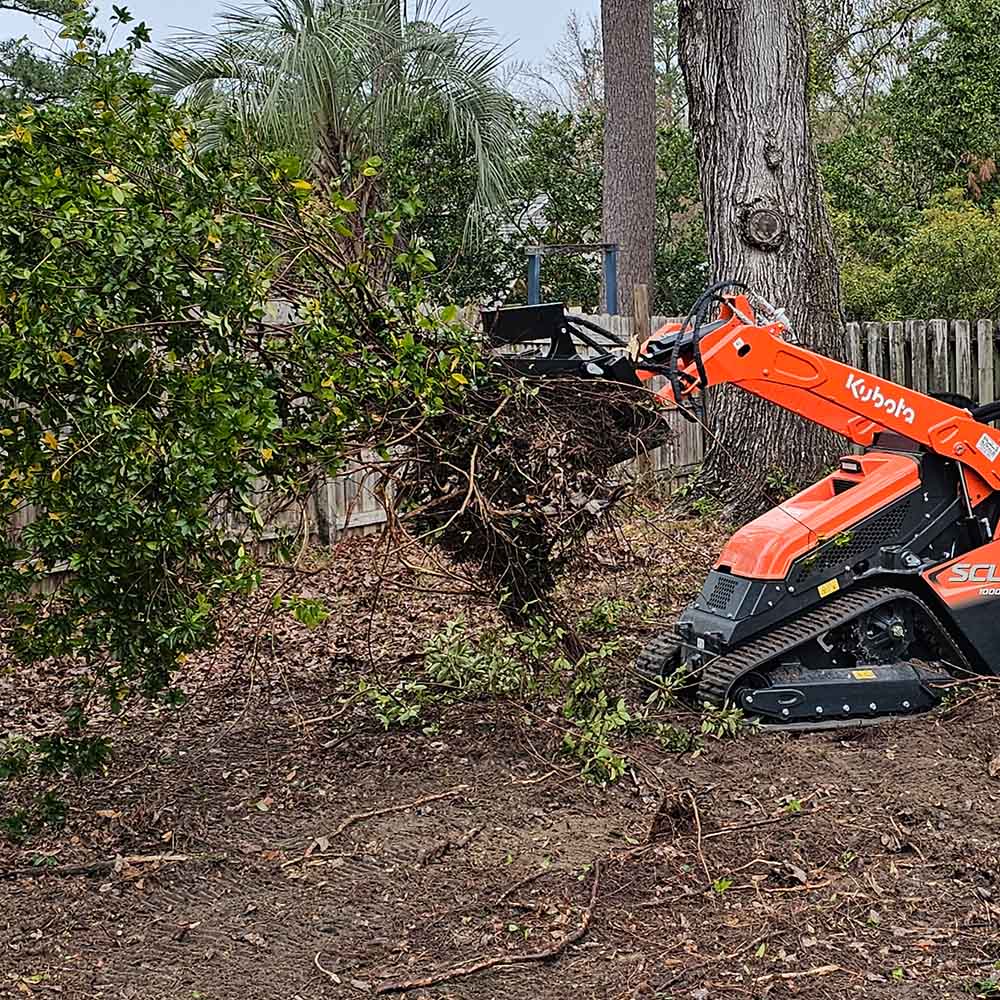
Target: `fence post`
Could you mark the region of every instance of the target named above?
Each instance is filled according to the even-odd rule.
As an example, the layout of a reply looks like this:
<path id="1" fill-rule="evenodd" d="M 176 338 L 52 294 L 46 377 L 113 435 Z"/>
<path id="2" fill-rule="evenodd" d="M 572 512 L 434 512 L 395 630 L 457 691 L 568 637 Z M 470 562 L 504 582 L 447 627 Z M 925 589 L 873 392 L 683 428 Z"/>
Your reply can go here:
<path id="1" fill-rule="evenodd" d="M 980 319 L 977 324 L 978 368 L 978 401 L 982 406 L 994 400 L 995 396 L 995 382 L 994 378 L 995 356 L 993 329 L 993 320 Z"/>
<path id="2" fill-rule="evenodd" d="M 865 324 L 865 328 L 868 350 L 868 366 L 867 370 L 871 373 L 884 378 L 886 374 L 883 362 L 882 337 L 882 327 L 880 323 L 871 322 Z"/>
<path id="3" fill-rule="evenodd" d="M 933 372 L 930 387 L 933 392 L 947 392 L 954 391 L 950 383 L 948 359 L 948 324 L 946 320 L 940 319 L 932 319 L 929 324 L 933 339 Z"/>
<path id="4" fill-rule="evenodd" d="M 956 392 L 971 398 L 973 393 L 970 324 L 968 320 L 956 320 L 954 323 L 955 343 Z"/>
<path id="5" fill-rule="evenodd" d="M 923 321 L 915 320 L 906 321 L 907 333 L 911 343 L 911 348 L 913 379 L 913 388 L 919 392 L 926 394 L 928 390 L 928 350 L 926 325 Z"/>
<path id="6" fill-rule="evenodd" d="M 632 334 L 629 343 L 630 352 L 634 345 L 640 345 L 646 342 L 651 336 L 651 309 L 648 285 L 638 283 L 633 289 L 633 311 Z M 652 457 L 647 450 L 637 455 L 635 463 L 635 473 L 638 478 L 643 478 L 651 474 L 653 467 Z"/>
<path id="7" fill-rule="evenodd" d="M 889 378 L 897 383 L 906 384 L 906 369 L 904 343 L 904 325 L 900 322 L 891 322 L 887 324 L 889 349 Z"/>
<path id="8" fill-rule="evenodd" d="M 847 356 L 849 364 L 853 367 L 858 368 L 862 368 L 862 359 L 860 329 L 859 324 L 852 322 L 847 324 L 846 328 L 847 342 Z"/>
<path id="9" fill-rule="evenodd" d="M 637 338 L 640 344 L 649 339 L 651 335 L 651 313 L 649 291 L 648 286 L 644 284 L 637 284 L 633 290 L 633 336 Z"/>
<path id="10" fill-rule="evenodd" d="M 333 545 L 336 541 L 338 527 L 337 522 L 338 511 L 335 496 L 335 481 L 327 476 L 322 482 L 317 489 L 315 497 L 316 515 L 316 527 L 318 540 L 325 545 Z"/>

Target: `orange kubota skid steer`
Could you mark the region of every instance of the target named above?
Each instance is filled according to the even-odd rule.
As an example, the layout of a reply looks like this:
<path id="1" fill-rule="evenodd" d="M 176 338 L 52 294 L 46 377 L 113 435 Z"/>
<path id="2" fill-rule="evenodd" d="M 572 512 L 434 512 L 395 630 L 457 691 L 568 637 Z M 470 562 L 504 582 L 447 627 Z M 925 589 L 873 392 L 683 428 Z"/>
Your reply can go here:
<path id="1" fill-rule="evenodd" d="M 495 345 L 545 340 L 548 348 L 515 357 L 514 366 L 526 376 L 601 378 L 645 387 L 656 375 L 666 380 L 655 396 L 665 406 L 689 409 L 708 386 L 731 384 L 821 424 L 862 447 L 862 453 L 844 456 L 830 475 L 740 529 L 728 541 L 694 602 L 683 612 L 672 633 L 657 638 L 638 659 L 642 675 L 664 677 L 683 670 L 700 703 L 737 706 L 766 725 L 813 729 L 916 714 L 932 708 L 941 697 L 941 686 L 974 674 L 1000 674 L 1000 457 L 1000 401 L 979 406 L 964 397 L 926 395 L 817 354 L 798 344 L 783 314 L 739 285 L 725 282 L 706 291 L 684 324 L 666 326 L 630 354 L 608 348 L 611 334 L 555 305 L 503 309 L 484 316 Z M 578 340 L 597 353 L 582 358 Z"/>

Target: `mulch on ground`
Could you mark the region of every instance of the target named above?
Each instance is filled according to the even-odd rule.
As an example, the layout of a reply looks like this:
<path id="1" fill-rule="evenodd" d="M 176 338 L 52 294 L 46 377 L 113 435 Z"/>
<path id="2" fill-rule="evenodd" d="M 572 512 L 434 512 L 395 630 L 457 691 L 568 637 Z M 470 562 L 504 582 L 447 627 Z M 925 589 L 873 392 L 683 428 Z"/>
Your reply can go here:
<path id="1" fill-rule="evenodd" d="M 699 753 L 667 753 L 651 740 L 630 741 L 628 774 L 607 789 L 583 783 L 557 749 L 558 703 L 527 711 L 509 702 L 462 703 L 436 711 L 433 728 L 386 732 L 350 698 L 361 672 L 392 678 L 418 667 L 423 643 L 458 613 L 484 627 L 498 621 L 484 601 L 450 581 L 398 567 L 384 579 L 377 539 L 346 541 L 299 589 L 327 600 L 332 616 L 316 631 L 262 617 L 258 605 L 232 609 L 221 648 L 191 671 L 192 700 L 182 710 L 136 709 L 125 720 L 103 719 L 118 747 L 108 774 L 66 788 L 67 824 L 18 844 L 0 843 L 0 996 L 182 1000 L 261 1000 L 386 995 L 435 998 L 651 998 L 780 997 L 943 998 L 972 996 L 1000 958 L 999 703 L 989 686 L 930 717 L 871 729 L 706 741 Z M 696 591 L 718 539 L 718 527 L 704 521 L 665 525 L 654 511 L 601 540 L 562 585 L 565 614 L 584 616 L 599 598 L 620 597 L 633 605 L 622 621 L 621 666 Z M 18 672 L 0 678 L 4 722 L 34 728 L 54 717 L 69 696 L 66 678 Z"/>

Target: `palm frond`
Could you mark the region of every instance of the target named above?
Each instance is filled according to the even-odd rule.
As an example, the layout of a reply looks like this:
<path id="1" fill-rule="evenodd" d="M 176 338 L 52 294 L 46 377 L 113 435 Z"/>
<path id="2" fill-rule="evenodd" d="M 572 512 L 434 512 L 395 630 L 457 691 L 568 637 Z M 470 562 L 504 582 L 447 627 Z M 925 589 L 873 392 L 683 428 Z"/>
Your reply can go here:
<path id="1" fill-rule="evenodd" d="M 431 112 L 474 161 L 479 181 L 468 217 L 471 232 L 485 211 L 503 204 L 516 181 L 515 100 L 497 84 L 508 51 L 497 45 L 492 31 L 465 6 L 451 9 L 443 0 L 418 0 L 411 21 L 402 23 L 398 0 L 264 0 L 244 6 L 228 5 L 221 11 L 216 32 L 179 35 L 153 55 L 148 67 L 159 89 L 190 102 L 203 119 L 229 117 L 272 142 L 297 149 L 311 159 L 321 148 L 357 160 L 384 150 L 392 120 Z"/>

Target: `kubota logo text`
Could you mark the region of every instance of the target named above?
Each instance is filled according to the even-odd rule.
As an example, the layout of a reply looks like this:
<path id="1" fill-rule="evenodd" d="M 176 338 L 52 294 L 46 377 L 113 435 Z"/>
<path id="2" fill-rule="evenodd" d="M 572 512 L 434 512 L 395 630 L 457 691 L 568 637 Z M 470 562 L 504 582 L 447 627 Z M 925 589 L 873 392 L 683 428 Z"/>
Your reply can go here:
<path id="1" fill-rule="evenodd" d="M 847 376 L 846 386 L 857 400 L 870 403 L 875 407 L 885 410 L 888 414 L 900 417 L 911 425 L 915 419 L 915 411 L 907 405 L 905 399 L 901 396 L 897 398 L 886 397 L 878 386 L 869 387 L 864 379 L 852 373 Z"/>

